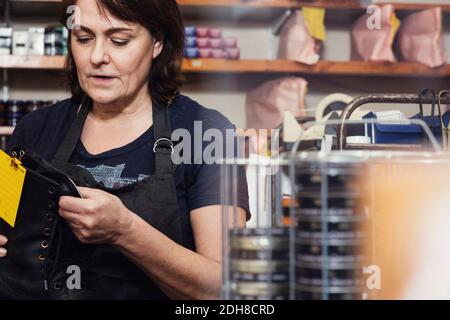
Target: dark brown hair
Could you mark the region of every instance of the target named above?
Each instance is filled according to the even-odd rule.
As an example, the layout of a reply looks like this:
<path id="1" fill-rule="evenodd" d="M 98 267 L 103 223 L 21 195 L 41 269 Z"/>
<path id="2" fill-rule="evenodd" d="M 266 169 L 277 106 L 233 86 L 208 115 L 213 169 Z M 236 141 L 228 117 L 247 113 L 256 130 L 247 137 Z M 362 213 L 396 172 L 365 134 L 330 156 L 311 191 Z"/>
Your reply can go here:
<path id="1" fill-rule="evenodd" d="M 164 46 L 162 51 L 158 57 L 153 62 L 149 82 L 149 91 L 153 101 L 161 105 L 167 105 L 176 94 L 178 93 L 183 81 L 181 68 L 184 51 L 185 38 L 183 22 L 178 6 L 175 0 L 95 0 L 101 10 L 105 10 L 118 19 L 129 22 L 139 24 L 146 28 L 156 40 L 163 42 Z M 80 102 L 84 94 L 80 86 L 76 68 L 70 46 L 71 36 L 69 36 L 68 44 L 69 52 L 66 61 L 66 70 L 72 97 L 75 101 Z M 63 10 L 60 16 L 60 21 L 65 27 L 70 17 L 71 13 L 67 13 L 67 8 L 72 5 L 76 4 L 76 0 L 63 0 Z"/>

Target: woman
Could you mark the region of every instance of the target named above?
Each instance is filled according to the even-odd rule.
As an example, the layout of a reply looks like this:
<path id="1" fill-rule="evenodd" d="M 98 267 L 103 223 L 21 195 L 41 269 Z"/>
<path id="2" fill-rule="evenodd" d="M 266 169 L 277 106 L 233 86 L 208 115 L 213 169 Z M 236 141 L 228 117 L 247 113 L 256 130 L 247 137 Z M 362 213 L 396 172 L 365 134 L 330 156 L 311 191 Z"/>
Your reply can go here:
<path id="1" fill-rule="evenodd" d="M 55 264 L 60 264 L 60 279 L 48 282 L 54 298 L 81 299 L 215 299 L 220 297 L 221 279 L 221 214 L 219 166 L 195 162 L 174 166 L 171 158 L 172 144 L 169 140 L 172 129 L 184 129 L 194 133 L 194 121 L 202 121 L 203 129 L 214 128 L 224 131 L 234 127 L 219 113 L 205 108 L 179 93 L 180 82 L 180 69 L 184 44 L 184 32 L 180 13 L 175 0 L 74 0 L 64 2 L 65 8 L 76 4 L 79 18 L 70 31 L 67 65 L 73 98 L 27 115 L 18 125 L 10 141 L 10 148 L 17 145 L 40 155 L 71 176 L 77 182 L 95 178 L 96 188 L 78 187 L 83 198 L 61 197 L 59 201 L 59 214 L 68 227 L 61 239 L 61 251 Z M 63 266 L 76 265 L 81 268 L 82 281 L 81 290 L 66 290 L 63 286 Z M 246 183 L 244 177 L 240 184 L 237 224 L 244 225 L 248 209 Z M 3 236 L 0 240 L 0 255 L 7 259 L 7 240 Z M 62 17 L 62 22 L 73 21 L 68 14 Z"/>

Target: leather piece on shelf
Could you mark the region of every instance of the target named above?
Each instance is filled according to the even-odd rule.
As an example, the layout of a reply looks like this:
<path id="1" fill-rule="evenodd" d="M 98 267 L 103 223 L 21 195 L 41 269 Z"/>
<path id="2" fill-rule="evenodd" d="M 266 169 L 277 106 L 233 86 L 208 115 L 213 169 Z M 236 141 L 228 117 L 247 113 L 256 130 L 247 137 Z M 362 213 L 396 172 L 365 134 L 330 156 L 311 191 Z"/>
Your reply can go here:
<path id="1" fill-rule="evenodd" d="M 354 24 L 352 28 L 352 60 L 374 61 L 393 62 L 397 61 L 393 51 L 393 44 L 396 28 L 394 7 L 391 5 L 383 5 L 380 10 L 365 14 L 358 19 Z"/>
<path id="2" fill-rule="evenodd" d="M 319 53 L 321 48 L 322 41 L 315 39 L 310 33 L 306 24 L 302 11 L 296 10 L 284 25 L 281 31 L 278 54 L 278 58 L 281 59 L 292 60 L 309 65 L 313 65 L 318 62 L 320 57 Z"/>
<path id="3" fill-rule="evenodd" d="M 439 6 L 428 10 L 424 10 L 410 15 L 404 19 L 398 35 L 397 43 L 400 54 L 405 61 L 418 62 L 432 68 L 441 66 L 447 63 L 447 56 L 442 35 L 442 25 L 443 21 L 442 14 L 442 10 Z"/>
<path id="4" fill-rule="evenodd" d="M 306 94 L 308 84 L 305 79 L 297 77 L 286 77 L 264 83 L 247 94 L 246 102 L 247 128 L 257 129 L 262 128 L 268 128 L 273 129 L 278 127 L 282 122 L 284 112 L 289 112 L 295 117 L 305 116 L 304 107 L 304 101 Z"/>

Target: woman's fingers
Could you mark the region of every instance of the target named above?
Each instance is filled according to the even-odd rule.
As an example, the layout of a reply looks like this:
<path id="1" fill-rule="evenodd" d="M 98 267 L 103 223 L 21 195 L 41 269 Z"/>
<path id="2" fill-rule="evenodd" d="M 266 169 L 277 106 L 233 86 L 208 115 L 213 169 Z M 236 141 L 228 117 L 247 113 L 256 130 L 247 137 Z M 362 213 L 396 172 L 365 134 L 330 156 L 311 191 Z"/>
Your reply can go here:
<path id="1" fill-rule="evenodd" d="M 99 190 L 90 188 L 82 187 L 77 187 L 78 190 L 83 197 L 85 199 L 89 199 L 94 197 L 99 194 Z"/>
<path id="2" fill-rule="evenodd" d="M 78 212 L 79 208 L 82 207 L 86 200 L 82 199 L 68 196 L 62 196 L 60 199 L 59 203 L 59 207 L 64 210 L 67 211 L 74 212 Z"/>
<path id="3" fill-rule="evenodd" d="M 59 215 L 64 219 L 73 223 L 76 223 L 78 222 L 83 218 L 80 216 L 81 215 L 70 211 L 64 210 L 60 208 L 59 211 Z"/>
<path id="4" fill-rule="evenodd" d="M 8 251 L 4 248 L 1 247 L 5 245 L 6 245 L 8 240 L 7 238 L 1 235 L 0 236 L 0 258 L 2 258 L 6 256 L 7 252 Z"/>
<path id="5" fill-rule="evenodd" d="M 6 245 L 8 240 L 5 236 L 1 235 L 0 236 L 0 246 L 2 246 Z"/>

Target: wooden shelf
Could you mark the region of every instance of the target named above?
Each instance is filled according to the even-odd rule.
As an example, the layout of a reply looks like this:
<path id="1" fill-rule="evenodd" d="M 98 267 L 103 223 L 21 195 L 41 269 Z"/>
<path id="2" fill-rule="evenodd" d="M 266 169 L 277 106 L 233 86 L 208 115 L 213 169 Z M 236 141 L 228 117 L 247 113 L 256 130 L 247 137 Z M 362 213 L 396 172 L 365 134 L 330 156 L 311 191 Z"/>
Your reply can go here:
<path id="1" fill-rule="evenodd" d="M 64 67 L 65 57 L 61 56 L 55 56 L 57 57 L 49 56 L 26 56 L 4 55 L 0 55 L 0 68 L 11 69 L 30 69 L 53 70 L 62 70 Z"/>
<path id="2" fill-rule="evenodd" d="M 286 9 L 299 9 L 304 6 L 323 8 L 327 9 L 326 22 L 328 24 L 337 22 L 346 24 L 351 23 L 365 12 L 366 5 L 361 4 L 360 0 L 318 0 L 316 1 L 274 0 L 178 0 L 183 18 L 185 21 L 231 21 L 274 22 L 282 15 Z M 37 16 L 58 17 L 61 11 L 61 0 L 11 0 L 11 16 L 30 16 L 35 17 Z M 443 9 L 444 14 L 447 18 L 450 14 L 450 4 L 432 4 L 428 3 L 420 4 L 399 3 L 394 4 L 400 18 L 408 14 L 409 12 L 439 6 Z M 378 3 L 386 5 L 389 1 Z"/>
<path id="3" fill-rule="evenodd" d="M 240 7 L 263 8 L 292 8 L 301 7 L 301 5 L 298 1 L 288 0 L 268 0 L 264 1 L 252 0 L 216 0 L 176 0 L 181 7 L 185 6 L 206 7 Z"/>
<path id="4" fill-rule="evenodd" d="M 249 0 L 178 0 L 179 6 L 187 6 L 222 7 L 242 7 L 265 8 L 300 8 L 305 6 L 329 9 L 364 9 L 369 6 L 362 4 L 360 0 L 328 0 L 304 1 L 282 0 L 269 0 L 265 1 Z M 387 1 L 381 1 L 376 5 L 393 4 L 397 10 L 421 10 L 434 7 L 439 6 L 445 11 L 450 11 L 450 4 L 426 3 L 421 4 L 419 3 L 394 3 Z"/>
<path id="5" fill-rule="evenodd" d="M 13 132 L 15 128 L 13 127 L 8 127 L 0 126 L 0 136 L 8 136 L 12 135 Z"/>
<path id="6" fill-rule="evenodd" d="M 317 0 L 313 1 L 279 0 L 267 0 L 263 1 L 259 0 L 177 0 L 178 4 L 182 7 L 192 6 L 197 7 L 239 7 L 262 8 L 300 8 L 304 6 L 325 8 L 326 9 L 362 9 L 367 7 L 367 5 L 362 4 L 360 0 Z M 450 4 L 430 3 L 393 3 L 389 1 L 381 1 L 376 5 L 393 4 L 399 10 L 420 10 L 432 7 L 440 6 L 445 11 L 450 11 Z M 12 3 L 58 4 L 63 2 L 60 0 L 11 0 Z"/>
<path id="7" fill-rule="evenodd" d="M 210 59 L 212 60 L 185 60 L 183 67 L 185 72 L 194 73 L 236 73 L 240 74 L 251 73 L 281 73 L 310 75 L 341 76 L 378 76 L 401 77 L 450 77 L 450 64 L 440 68 L 432 69 L 420 64 L 403 62 L 397 63 L 386 63 L 355 61 L 344 62 L 328 61 L 320 61 L 315 66 L 310 66 L 291 61 L 279 60 L 248 60 L 234 61 Z"/>
<path id="8" fill-rule="evenodd" d="M 303 5 L 297 1 L 293 0 L 268 0 L 264 1 L 252 0 L 177 0 L 177 2 L 181 8 L 186 7 L 239 7 L 262 8 L 297 8 Z M 13 5 L 17 5 L 22 6 L 23 4 L 38 5 L 61 5 L 63 0 L 10 0 Z"/>
<path id="9" fill-rule="evenodd" d="M 304 6 L 315 7 L 319 7 L 327 9 L 366 9 L 369 5 L 362 4 L 360 0 L 342 0 L 338 1 L 328 0 L 318 0 L 313 3 L 309 3 L 305 1 L 300 1 L 300 7 Z M 450 11 L 450 4 L 426 3 L 395 3 L 388 1 L 381 1 L 373 4 L 380 5 L 391 4 L 395 6 L 396 10 L 402 10 L 409 11 L 422 10 L 440 6 L 443 11 Z"/>
<path id="10" fill-rule="evenodd" d="M 319 63 L 313 66 L 304 65 L 293 61 L 279 60 L 233 60 L 211 59 L 195 59 L 193 60 L 185 59 L 183 63 L 183 72 L 188 73 L 249 74 L 290 74 L 328 76 L 365 76 L 369 77 L 374 76 L 401 77 L 430 77 L 435 78 L 450 77 L 450 65 L 432 69 L 420 64 L 416 63 L 401 62 L 397 63 L 386 63 L 355 61 L 319 61 Z M 61 56 L 56 57 L 24 56 L 0 56 L 0 68 L 13 69 L 31 69 L 54 70 L 62 70 L 64 66 L 65 58 Z"/>

